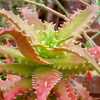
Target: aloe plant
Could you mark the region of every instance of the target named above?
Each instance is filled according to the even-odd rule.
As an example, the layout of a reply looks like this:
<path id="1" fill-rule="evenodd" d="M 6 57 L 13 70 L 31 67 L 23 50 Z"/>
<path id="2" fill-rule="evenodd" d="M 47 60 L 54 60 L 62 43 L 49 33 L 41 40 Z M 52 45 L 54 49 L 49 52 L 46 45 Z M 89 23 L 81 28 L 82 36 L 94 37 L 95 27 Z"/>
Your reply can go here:
<path id="1" fill-rule="evenodd" d="M 41 100 L 81 100 L 79 99 L 86 100 L 92 100 L 92 97 L 89 96 L 89 92 L 79 83 L 72 77 L 74 77 L 81 74 L 85 74 L 90 70 L 96 70 L 100 75 L 100 70 L 96 61 L 90 54 L 86 48 L 84 49 L 77 45 L 76 46 L 70 41 L 75 41 L 75 37 L 76 38 L 82 33 L 87 32 L 86 28 L 89 29 L 91 24 L 95 21 L 98 16 L 96 13 L 97 10 L 95 6 L 91 5 L 89 5 L 85 10 L 76 12 L 72 17 L 72 14 L 68 22 L 64 22 L 66 23 L 57 31 L 54 30 L 54 25 L 51 23 L 46 22 L 42 22 L 35 16 L 31 13 L 31 10 L 25 8 L 25 10 L 27 10 L 26 14 L 22 12 L 25 19 L 24 20 L 19 16 L 14 14 L 13 12 L 4 10 L 0 10 L 0 15 L 4 17 L 8 20 L 8 27 L 1 28 L 0 31 L 0 36 L 7 34 L 10 34 L 13 38 L 11 39 L 15 40 L 16 44 L 14 47 L 11 43 L 11 46 L 5 46 L 1 44 L 0 49 L 0 53 L 2 59 L 3 55 L 6 59 L 9 59 L 8 63 L 2 63 L 0 66 L 0 82 L 0 89 L 3 94 L 2 99 L 3 100 L 36 100 L 34 99 Z M 28 14 L 29 17 L 25 16 Z"/>

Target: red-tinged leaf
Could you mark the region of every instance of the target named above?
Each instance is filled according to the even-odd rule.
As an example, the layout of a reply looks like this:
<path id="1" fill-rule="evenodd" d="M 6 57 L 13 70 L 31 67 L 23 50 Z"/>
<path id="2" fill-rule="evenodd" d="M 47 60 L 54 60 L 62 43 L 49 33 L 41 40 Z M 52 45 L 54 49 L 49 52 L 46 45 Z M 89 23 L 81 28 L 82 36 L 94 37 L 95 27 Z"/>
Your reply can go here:
<path id="1" fill-rule="evenodd" d="M 100 61 L 100 47 L 98 46 L 94 46 L 96 47 L 90 48 L 88 49 L 90 53 L 93 57 L 94 58 L 98 61 L 99 59 Z"/>
<path id="2" fill-rule="evenodd" d="M 6 77 L 8 78 L 5 80 L 0 80 L 0 89 L 3 91 L 7 91 L 11 89 L 11 88 L 15 86 L 15 84 L 21 80 L 21 77 L 16 75 L 8 74 Z"/>
<path id="3" fill-rule="evenodd" d="M 4 96 L 2 91 L 0 89 L 0 100 L 4 100 Z"/>
<path id="4" fill-rule="evenodd" d="M 53 71 L 52 70 L 48 71 L 38 74 L 33 75 L 32 83 L 33 85 L 33 89 L 37 90 L 35 91 L 37 98 L 37 100 L 47 100 L 47 98 L 50 93 L 50 92 L 59 81 L 60 81 L 61 77 L 61 73 L 57 71 Z"/>
<path id="5" fill-rule="evenodd" d="M 73 89 L 69 83 L 69 81 L 67 84 L 67 81 L 61 81 L 60 83 L 59 81 L 59 85 L 58 83 L 54 89 L 54 94 L 56 95 L 57 99 L 58 100 L 77 100 L 78 99 Z"/>
<path id="6" fill-rule="evenodd" d="M 34 24 L 35 26 L 33 27 L 37 27 L 42 28 L 43 27 L 43 23 L 39 20 L 37 12 L 33 12 L 31 8 L 30 10 L 28 7 L 24 7 L 22 8 L 21 8 L 20 12 L 22 13 L 20 14 L 24 17 L 25 21 L 26 19 L 29 24 Z"/>
<path id="7" fill-rule="evenodd" d="M 13 89 L 12 89 L 6 93 L 5 94 L 4 98 L 6 98 L 3 100 L 15 100 L 17 95 L 22 95 L 25 91 L 25 89 L 23 88 L 17 87 Z"/>
<path id="8" fill-rule="evenodd" d="M 65 83 L 63 82 L 61 82 L 58 84 L 57 85 L 54 89 L 54 94 L 56 95 L 57 99 L 58 100 L 70 100 L 70 98 L 67 93 Z"/>
<path id="9" fill-rule="evenodd" d="M 87 74 L 87 80 L 92 81 L 93 79 L 93 75 L 91 71 L 88 71 Z"/>
<path id="10" fill-rule="evenodd" d="M 89 93 L 86 88 L 84 88 L 81 84 L 74 80 L 71 80 L 72 85 L 76 92 L 78 96 L 79 97 L 83 100 L 93 100 L 91 96 L 90 97 Z"/>
<path id="11" fill-rule="evenodd" d="M 6 28 L 8 29 L 0 29 L 0 35 L 2 35 L 8 33 L 14 37 L 16 41 L 18 47 L 22 54 L 26 57 L 33 60 L 34 61 L 35 61 L 41 64 L 49 64 L 49 63 L 40 57 L 32 47 L 24 33 L 23 33 L 11 28 L 12 29 Z M 20 39 L 19 37 L 20 35 Z"/>
<path id="12" fill-rule="evenodd" d="M 28 23 L 32 24 L 32 22 L 34 19 L 33 18 L 33 14 L 32 9 L 29 9 L 28 7 L 24 7 L 20 9 L 21 15 L 22 15 L 24 19 L 28 21 Z M 37 17 L 37 16 L 36 15 L 36 17 Z"/>
<path id="13" fill-rule="evenodd" d="M 78 98 L 75 92 L 75 91 L 72 86 L 70 82 L 69 81 L 66 85 L 67 93 L 71 100 L 78 100 Z"/>

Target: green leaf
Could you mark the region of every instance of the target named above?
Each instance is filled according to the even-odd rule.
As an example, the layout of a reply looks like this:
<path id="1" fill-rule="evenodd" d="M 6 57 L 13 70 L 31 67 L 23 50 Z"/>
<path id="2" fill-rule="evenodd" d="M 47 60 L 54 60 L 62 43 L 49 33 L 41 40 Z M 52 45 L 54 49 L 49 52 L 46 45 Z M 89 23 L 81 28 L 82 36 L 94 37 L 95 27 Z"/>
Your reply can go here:
<path id="1" fill-rule="evenodd" d="M 70 20 L 72 21 L 66 22 L 65 23 L 61 29 L 59 29 L 59 31 L 57 33 L 58 37 L 57 35 L 58 39 L 62 39 L 61 38 L 63 39 L 67 37 L 73 36 L 77 36 L 81 33 L 79 32 L 84 32 L 82 31 L 86 25 L 86 27 L 87 27 L 89 23 L 89 22 L 94 15 L 93 12 L 94 11 L 90 8 L 94 8 L 91 6 L 86 9 L 82 11 L 77 11 L 75 16 Z"/>
<path id="2" fill-rule="evenodd" d="M 32 87 L 32 78 L 25 78 L 20 81 L 16 83 L 16 86 L 28 89 L 31 89 Z"/>

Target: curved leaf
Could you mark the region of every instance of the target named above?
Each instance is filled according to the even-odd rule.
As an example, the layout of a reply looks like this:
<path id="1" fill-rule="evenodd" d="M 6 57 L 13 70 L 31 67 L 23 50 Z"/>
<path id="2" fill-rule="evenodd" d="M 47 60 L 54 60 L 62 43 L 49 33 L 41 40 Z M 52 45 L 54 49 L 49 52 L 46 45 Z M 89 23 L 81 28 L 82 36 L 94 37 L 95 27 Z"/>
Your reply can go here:
<path id="1" fill-rule="evenodd" d="M 85 100 L 93 100 L 91 96 L 90 97 L 88 90 L 87 92 L 86 88 L 84 88 L 81 84 L 74 80 L 71 80 L 72 86 L 75 90 L 79 98 L 80 96 L 80 99 Z"/>
<path id="2" fill-rule="evenodd" d="M 46 70 L 44 72 L 42 68 L 42 70 L 39 69 L 39 70 L 35 72 L 37 73 L 32 76 L 32 81 L 33 89 L 37 90 L 35 91 L 37 98 L 37 100 L 47 100 L 47 98 L 50 93 L 50 92 L 59 81 L 60 81 L 61 77 L 61 73 L 57 71 L 51 70 L 50 69 L 48 70 L 44 69 Z"/>
<path id="3" fill-rule="evenodd" d="M 1 29 L 0 31 L 0 35 L 2 35 L 8 33 L 12 35 L 14 37 L 19 48 L 19 49 L 24 56 L 28 58 L 32 59 L 32 60 L 42 64 L 48 64 L 48 62 L 44 60 L 40 57 L 39 56 L 36 52 L 32 47 L 28 40 L 27 39 L 27 38 L 24 33 L 17 31 L 14 29 Z M 20 39 L 19 37 L 20 35 Z"/>
<path id="4" fill-rule="evenodd" d="M 63 80 L 59 82 L 56 86 L 53 91 L 54 91 L 54 93 L 57 98 L 57 100 L 78 100 L 77 96 L 76 95 L 74 89 L 73 91 L 73 87 L 72 89 L 70 85 L 68 81 L 68 84 L 66 80 Z"/>

